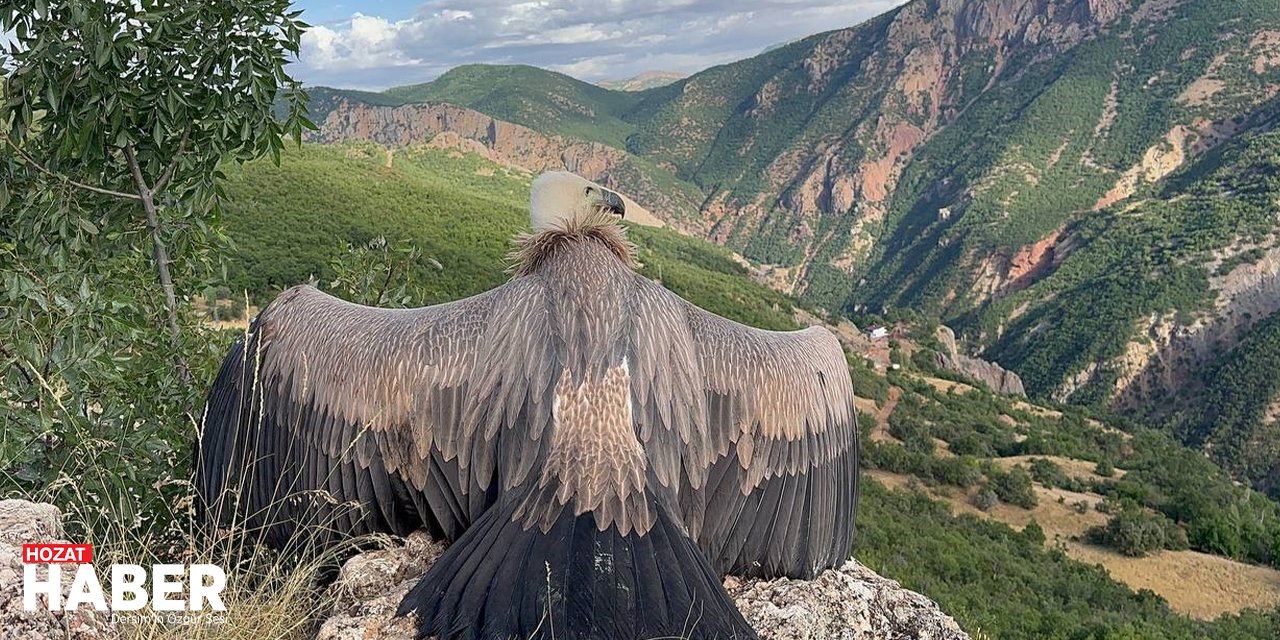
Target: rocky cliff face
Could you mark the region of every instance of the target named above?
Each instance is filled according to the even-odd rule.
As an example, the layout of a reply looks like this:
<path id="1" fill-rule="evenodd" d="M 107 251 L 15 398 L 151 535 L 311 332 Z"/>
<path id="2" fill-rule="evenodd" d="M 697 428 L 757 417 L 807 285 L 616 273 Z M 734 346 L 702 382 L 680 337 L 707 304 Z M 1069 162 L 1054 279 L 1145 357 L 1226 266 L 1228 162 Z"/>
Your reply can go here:
<path id="1" fill-rule="evenodd" d="M 710 149 L 711 158 L 723 159 L 729 150 L 746 159 L 790 108 L 811 114 L 827 127 L 793 131 L 794 138 L 761 173 L 767 191 L 782 196 L 762 201 L 742 199 L 737 185 L 718 185 L 708 200 L 726 204 L 709 219 L 708 233 L 723 237 L 765 232 L 765 227 L 786 220 L 811 229 L 826 227 L 830 232 L 802 232 L 788 239 L 799 246 L 797 279 L 804 284 L 815 261 L 849 273 L 870 254 L 875 239 L 872 229 L 884 221 L 904 170 L 920 147 L 957 119 L 978 91 L 994 84 L 1011 58 L 1026 50 L 1036 57 L 1048 57 L 1073 45 L 1118 17 L 1126 4 L 1120 0 L 1095 0 L 1083 3 L 1038 0 L 912 2 L 880 20 L 811 38 L 805 54 L 764 81 L 744 116 L 730 119 L 724 129 L 746 128 L 750 132 L 735 150 Z M 700 106 L 704 92 L 695 90 L 703 78 L 694 76 L 677 106 L 692 111 Z M 676 124 L 665 132 L 672 137 L 681 135 L 683 126 Z M 730 163 L 749 170 L 749 162 Z"/>
<path id="2" fill-rule="evenodd" d="M 812 581 L 780 579 L 771 581 L 726 579 L 726 587 L 743 614 L 765 640 L 968 640 L 968 636 L 928 598 L 909 591 L 852 560 L 838 570 L 828 570 Z M 393 616 L 401 599 L 445 549 L 421 532 L 410 535 L 403 546 L 368 552 L 346 562 L 332 588 L 336 601 L 334 615 L 324 622 L 316 640 L 413 640 L 416 626 L 411 618 Z"/>
<path id="3" fill-rule="evenodd" d="M 1142 323 L 1140 338 L 1129 343 L 1124 355 L 1118 362 L 1119 373 L 1115 385 L 1117 405 L 1134 410 L 1156 400 L 1168 399 L 1197 382 L 1196 377 L 1201 370 L 1238 344 L 1257 323 L 1280 310 L 1280 245 L 1264 249 L 1258 262 L 1241 264 L 1209 280 L 1215 294 L 1212 311 L 1201 314 L 1189 322 L 1183 322 L 1173 313 L 1155 314 Z"/>

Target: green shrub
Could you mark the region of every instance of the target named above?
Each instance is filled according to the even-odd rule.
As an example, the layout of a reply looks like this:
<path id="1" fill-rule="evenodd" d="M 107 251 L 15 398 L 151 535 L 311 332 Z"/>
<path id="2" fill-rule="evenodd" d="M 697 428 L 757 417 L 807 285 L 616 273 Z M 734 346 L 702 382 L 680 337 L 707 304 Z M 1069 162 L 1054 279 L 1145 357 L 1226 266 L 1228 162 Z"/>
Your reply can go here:
<path id="1" fill-rule="evenodd" d="M 1024 528 L 1021 533 L 1031 544 L 1038 545 L 1043 545 L 1047 539 L 1043 529 L 1036 520 L 1032 519 Z"/>
<path id="2" fill-rule="evenodd" d="M 1129 507 L 1121 510 L 1110 518 L 1106 525 L 1093 527 L 1086 532 L 1086 540 L 1113 548 L 1125 555 L 1136 557 L 1143 557 L 1153 552 L 1165 549 L 1186 549 L 1188 545 L 1187 535 L 1177 524 L 1162 515 L 1152 513 L 1138 507 Z"/>
<path id="3" fill-rule="evenodd" d="M 1095 473 L 1100 476 L 1105 478 L 1109 478 L 1115 476 L 1115 469 L 1111 460 L 1107 458 L 1103 458 L 1102 460 L 1098 461 L 1095 467 Z"/>
<path id="4" fill-rule="evenodd" d="M 1038 502 L 1031 477 L 1023 468 L 1016 467 L 1007 472 L 991 465 L 986 471 L 988 478 L 988 485 L 1001 501 L 1028 509 L 1034 508 Z"/>
<path id="5" fill-rule="evenodd" d="M 999 500 L 994 491 L 989 488 L 984 488 L 974 496 L 973 503 L 975 507 L 984 512 L 989 511 L 996 506 Z"/>

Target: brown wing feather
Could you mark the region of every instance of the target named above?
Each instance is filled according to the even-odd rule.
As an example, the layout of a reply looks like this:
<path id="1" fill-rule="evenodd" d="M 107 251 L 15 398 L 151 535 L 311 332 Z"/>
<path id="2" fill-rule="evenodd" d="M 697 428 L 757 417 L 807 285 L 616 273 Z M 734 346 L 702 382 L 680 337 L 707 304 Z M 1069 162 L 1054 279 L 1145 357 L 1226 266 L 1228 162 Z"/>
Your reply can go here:
<path id="1" fill-rule="evenodd" d="M 654 398 L 650 418 L 678 435 L 683 445 L 680 499 L 685 522 L 717 570 L 731 574 L 808 576 L 846 560 L 850 550 L 857 493 L 857 433 L 853 408 L 853 389 L 844 352 L 833 334 L 820 326 L 788 333 L 755 329 L 703 311 L 654 284 L 643 281 L 638 305 L 655 321 L 638 340 L 637 350 L 660 362 L 642 370 L 649 380 L 632 385 Z M 691 350 L 695 381 L 692 393 L 675 383 L 671 370 L 684 366 L 680 361 L 685 350 Z M 664 456 L 656 429 L 647 448 L 651 458 Z M 701 404 L 697 409 L 684 407 L 691 394 Z"/>
<path id="2" fill-rule="evenodd" d="M 543 304 L 538 278 L 523 278 L 480 295 L 446 304 L 416 309 L 378 309 L 347 303 L 309 287 L 296 287 L 284 293 L 264 311 L 226 360 L 209 396 L 201 439 L 197 480 L 204 503 L 224 525 L 239 515 L 243 526 L 264 529 L 268 541 L 280 547 L 295 537 L 299 525 L 330 530 L 339 535 L 377 531 L 404 533 L 423 525 L 452 539 L 494 501 L 498 457 L 514 460 L 513 473 L 527 473 L 537 445 L 522 438 L 499 438 L 495 425 L 547 419 L 544 399 L 550 376 L 524 357 L 550 349 L 531 309 Z"/>

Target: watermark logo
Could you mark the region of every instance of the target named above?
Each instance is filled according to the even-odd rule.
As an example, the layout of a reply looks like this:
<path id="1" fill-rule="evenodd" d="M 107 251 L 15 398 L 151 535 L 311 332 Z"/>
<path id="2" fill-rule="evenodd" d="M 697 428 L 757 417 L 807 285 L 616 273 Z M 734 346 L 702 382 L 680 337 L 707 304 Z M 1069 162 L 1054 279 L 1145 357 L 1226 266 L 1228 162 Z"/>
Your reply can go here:
<path id="1" fill-rule="evenodd" d="M 226 584 L 226 574 L 220 567 L 210 564 L 159 564 L 148 567 L 132 564 L 114 564 L 109 567 L 109 589 L 105 589 L 92 562 L 92 544 L 24 544 L 22 548 L 23 570 L 23 607 L 28 611 L 47 608 L 52 611 L 68 610 L 86 606 L 98 611 L 126 612 L 140 610 L 148 606 L 156 612 L 201 611 L 226 611 L 221 594 Z M 77 564 L 71 586 L 63 599 L 62 564 Z M 39 575 L 39 565 L 48 565 L 44 576 Z"/>

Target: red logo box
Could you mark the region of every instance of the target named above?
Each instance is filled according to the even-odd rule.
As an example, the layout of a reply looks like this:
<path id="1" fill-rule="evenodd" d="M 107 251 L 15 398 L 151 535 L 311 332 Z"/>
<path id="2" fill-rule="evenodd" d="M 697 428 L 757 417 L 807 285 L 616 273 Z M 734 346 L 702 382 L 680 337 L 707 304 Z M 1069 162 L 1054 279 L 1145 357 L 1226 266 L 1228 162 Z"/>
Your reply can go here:
<path id="1" fill-rule="evenodd" d="M 22 544 L 22 563 L 46 563 L 50 564 L 73 563 L 79 564 L 92 562 L 92 544 L 57 544 L 47 543 L 45 544 Z"/>

